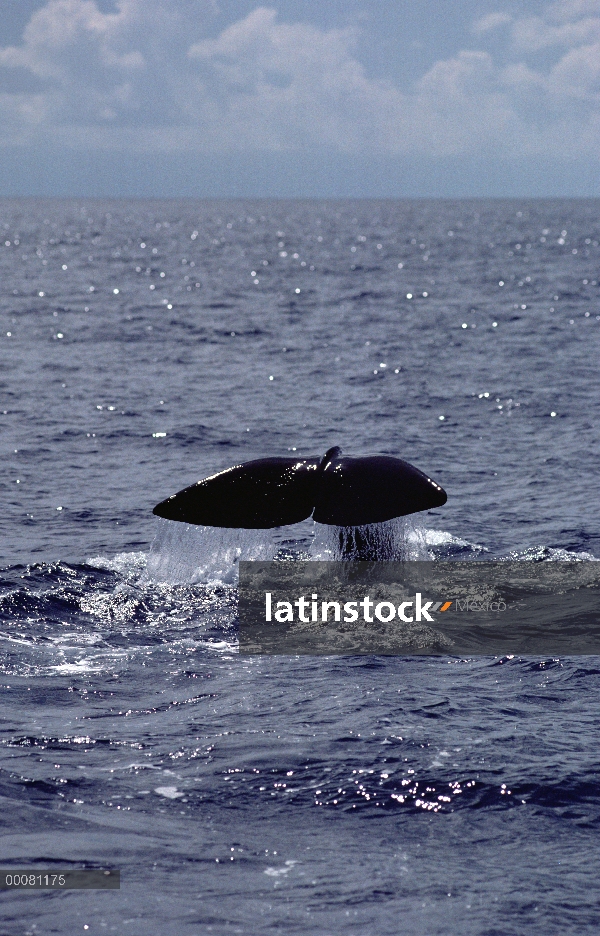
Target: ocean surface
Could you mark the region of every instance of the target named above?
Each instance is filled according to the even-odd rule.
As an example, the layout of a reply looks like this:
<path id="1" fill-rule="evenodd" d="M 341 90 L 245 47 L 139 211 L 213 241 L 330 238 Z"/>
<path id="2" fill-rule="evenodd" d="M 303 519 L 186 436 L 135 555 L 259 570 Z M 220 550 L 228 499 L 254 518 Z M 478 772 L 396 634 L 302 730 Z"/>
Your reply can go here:
<path id="1" fill-rule="evenodd" d="M 310 521 L 270 533 L 195 529 L 152 517 L 153 504 L 205 475 L 262 455 L 321 455 L 334 444 L 351 454 L 389 452 L 418 465 L 447 490 L 448 504 L 405 524 L 402 534 L 416 558 L 544 561 L 600 558 L 600 502 L 597 495 L 600 332 L 600 201 L 8 201 L 0 201 L 0 437 L 3 463 L 0 580 L 2 867 L 121 868 L 121 891 L 3 892 L 0 899 L 0 936 L 119 933 L 134 936 L 267 936 L 553 936 L 597 934 L 600 924 L 600 661 L 598 657 L 242 657 L 237 652 L 235 571 L 238 558 L 322 555 L 323 532 Z"/>

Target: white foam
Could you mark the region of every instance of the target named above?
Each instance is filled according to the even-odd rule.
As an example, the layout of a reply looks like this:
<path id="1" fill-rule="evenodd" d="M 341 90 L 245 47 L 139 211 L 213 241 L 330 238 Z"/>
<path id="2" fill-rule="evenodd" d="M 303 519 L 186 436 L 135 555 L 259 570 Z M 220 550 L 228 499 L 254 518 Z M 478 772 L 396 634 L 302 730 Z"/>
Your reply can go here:
<path id="1" fill-rule="evenodd" d="M 100 556 L 89 558 L 87 560 L 87 564 L 93 567 L 116 572 L 122 575 L 126 575 L 132 573 L 141 573 L 146 567 L 148 555 L 143 552 L 122 552 L 111 558 Z"/>
<path id="2" fill-rule="evenodd" d="M 565 549 L 539 545 L 526 548 L 527 549 L 520 551 L 512 551 L 506 556 L 500 557 L 505 561 L 528 561 L 561 562 L 565 561 L 574 562 L 579 562 L 600 561 L 597 557 L 590 553 L 585 551 L 578 552 Z"/>
<path id="3" fill-rule="evenodd" d="M 427 544 L 432 546 L 452 544 L 465 547 L 473 545 L 467 541 L 455 536 L 448 531 L 428 529 L 424 531 Z"/>
<path id="4" fill-rule="evenodd" d="M 178 788 L 174 786 L 162 786 L 155 788 L 154 792 L 163 797 L 170 799 L 176 799 L 185 795 L 176 789 Z"/>
<path id="5" fill-rule="evenodd" d="M 102 672 L 105 667 L 97 660 L 82 659 L 74 663 L 64 663 L 49 667 L 49 670 L 57 674 L 66 675 L 94 673 Z"/>

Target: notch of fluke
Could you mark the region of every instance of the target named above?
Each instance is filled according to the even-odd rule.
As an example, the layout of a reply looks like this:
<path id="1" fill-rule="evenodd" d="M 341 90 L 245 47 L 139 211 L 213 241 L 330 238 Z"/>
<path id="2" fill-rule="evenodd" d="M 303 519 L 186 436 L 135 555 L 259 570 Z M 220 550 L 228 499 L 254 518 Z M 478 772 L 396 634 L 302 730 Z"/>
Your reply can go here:
<path id="1" fill-rule="evenodd" d="M 283 457 L 262 458 L 232 467 L 187 487 L 158 504 L 152 512 L 159 517 L 191 524 L 230 528 L 267 529 L 299 522 L 310 517 L 320 523 L 344 527 L 363 526 L 442 506 L 447 500 L 447 494 L 437 483 L 411 464 L 396 457 L 386 455 L 344 456 L 340 447 L 333 447 L 321 458 L 302 459 Z"/>

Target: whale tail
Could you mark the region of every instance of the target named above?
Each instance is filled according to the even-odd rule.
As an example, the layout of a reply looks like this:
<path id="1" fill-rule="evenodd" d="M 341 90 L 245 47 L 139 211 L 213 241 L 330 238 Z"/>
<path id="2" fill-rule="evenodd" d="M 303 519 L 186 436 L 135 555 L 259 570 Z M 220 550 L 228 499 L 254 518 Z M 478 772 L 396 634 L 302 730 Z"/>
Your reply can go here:
<path id="1" fill-rule="evenodd" d="M 268 458 L 255 460 L 233 467 L 193 484 L 158 504 L 152 513 L 166 519 L 207 526 L 254 529 L 266 529 L 299 522 L 312 516 L 319 523 L 347 527 L 363 526 L 442 506 L 448 500 L 445 491 L 434 481 L 414 466 L 398 458 L 384 455 L 344 456 L 340 448 L 334 447 L 322 459 Z"/>

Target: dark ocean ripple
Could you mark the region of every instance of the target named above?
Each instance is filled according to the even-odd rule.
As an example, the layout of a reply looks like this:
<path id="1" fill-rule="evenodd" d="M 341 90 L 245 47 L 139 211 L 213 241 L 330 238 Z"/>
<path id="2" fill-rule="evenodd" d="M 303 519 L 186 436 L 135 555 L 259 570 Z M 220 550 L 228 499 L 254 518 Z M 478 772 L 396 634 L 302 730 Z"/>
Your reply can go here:
<path id="1" fill-rule="evenodd" d="M 204 475 L 262 454 L 321 454 L 329 447 L 395 453 L 424 468 L 449 491 L 448 505 L 405 526 L 407 545 L 419 557 L 589 561 L 600 555 L 600 509 L 593 490 L 598 461 L 599 253 L 600 203 L 592 201 L 318 202 L 1 202 L 0 417 L 4 462 L 0 608 L 2 867 L 120 867 L 120 892 L 3 893 L 1 936 L 114 932 L 143 936 L 288 933 L 327 936 L 490 936 L 596 934 L 600 918 L 599 658 L 439 657 L 239 657 L 237 646 L 235 568 L 238 557 L 317 555 L 322 543 L 311 522 L 266 533 L 196 530 L 152 518 L 153 504 Z"/>

